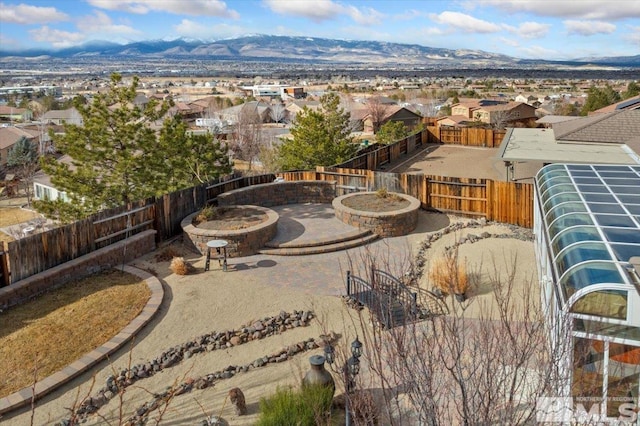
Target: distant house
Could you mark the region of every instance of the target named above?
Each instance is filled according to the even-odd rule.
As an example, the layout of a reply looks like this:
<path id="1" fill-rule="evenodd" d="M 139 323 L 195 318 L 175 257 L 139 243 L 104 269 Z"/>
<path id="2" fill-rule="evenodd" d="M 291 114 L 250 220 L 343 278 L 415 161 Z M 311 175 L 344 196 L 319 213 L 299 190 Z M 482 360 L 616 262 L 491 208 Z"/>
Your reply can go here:
<path id="1" fill-rule="evenodd" d="M 37 137 L 31 133 L 14 126 L 9 126 L 5 127 L 0 127 L 0 168 L 3 168 L 7 166 L 7 161 L 8 153 L 18 140 L 19 140 L 23 137 L 27 138 L 33 144 L 37 144 Z"/>
<path id="2" fill-rule="evenodd" d="M 46 124 L 50 124 L 61 125 L 65 123 L 79 126 L 83 126 L 83 119 L 79 112 L 76 108 L 71 108 L 64 110 L 52 110 L 48 111 L 41 116 L 41 121 Z"/>
<path id="3" fill-rule="evenodd" d="M 634 110 L 622 110 L 601 114 L 558 121 L 551 124 L 552 128 L 534 129 L 513 128 L 507 131 L 500 148 L 500 156 L 508 170 L 512 170 L 516 163 L 524 162 L 555 163 L 614 164 L 640 164 L 640 109 Z"/>
<path id="4" fill-rule="evenodd" d="M 261 101 L 251 101 L 243 104 L 221 110 L 218 114 L 223 121 L 234 124 L 238 122 L 238 120 L 242 113 L 256 113 L 260 118 L 261 122 L 266 123 L 272 122 L 270 105 Z"/>
<path id="5" fill-rule="evenodd" d="M 519 122 L 522 123 L 537 119 L 536 112 L 536 108 L 523 102 L 512 102 L 489 100 L 482 99 L 463 103 L 454 104 L 451 109 L 451 116 L 464 116 L 473 121 L 483 123 L 502 128 L 506 125 L 512 125 Z"/>
<path id="6" fill-rule="evenodd" d="M 447 116 L 436 118 L 436 126 L 439 127 L 449 126 L 450 127 L 467 127 L 472 121 L 467 116 L 459 115 L 450 115 L 452 116 Z"/>
<path id="7" fill-rule="evenodd" d="M 12 107 L 4 105 L 0 105 L 0 120 L 4 121 L 15 122 L 28 122 L 32 120 L 33 114 L 31 110 L 23 108 Z"/>
<path id="8" fill-rule="evenodd" d="M 408 129 L 413 130 L 419 125 L 422 117 L 418 114 L 404 107 L 397 105 L 386 107 L 385 113 L 380 122 L 381 126 L 388 122 L 402 122 Z M 373 133 L 374 125 L 371 114 L 366 114 L 363 119 L 363 128 L 365 133 Z"/>
<path id="9" fill-rule="evenodd" d="M 284 107 L 287 112 L 287 119 L 292 122 L 298 114 L 303 111 L 305 107 L 311 110 L 318 110 L 321 106 L 320 101 L 300 100 L 296 100 L 289 103 Z"/>
<path id="10" fill-rule="evenodd" d="M 60 199 L 64 201 L 69 201 L 69 198 L 66 192 L 58 190 L 52 183 L 49 175 L 41 170 L 35 173 L 33 180 L 34 190 L 34 196 L 36 200 L 55 200 Z M 72 158 L 66 155 L 64 155 L 56 161 L 67 164 L 73 169 Z"/>

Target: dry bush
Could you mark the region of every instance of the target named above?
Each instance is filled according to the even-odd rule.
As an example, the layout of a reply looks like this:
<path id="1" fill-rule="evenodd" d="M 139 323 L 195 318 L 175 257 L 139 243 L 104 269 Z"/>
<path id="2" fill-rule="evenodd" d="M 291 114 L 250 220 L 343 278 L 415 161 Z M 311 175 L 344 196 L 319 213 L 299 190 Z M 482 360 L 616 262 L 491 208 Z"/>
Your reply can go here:
<path id="1" fill-rule="evenodd" d="M 222 207 L 218 207 L 209 205 L 206 206 L 194 217 L 193 222 L 194 225 L 204 222 L 217 219 L 224 213 L 229 209 Z"/>
<path id="2" fill-rule="evenodd" d="M 183 257 L 174 257 L 171 262 L 170 267 L 171 271 L 178 275 L 186 275 L 192 272 L 193 268 L 191 264 L 186 261 Z"/>
<path id="3" fill-rule="evenodd" d="M 429 271 L 429 279 L 434 288 L 438 289 L 444 294 L 465 294 L 469 288 L 469 277 L 466 268 L 466 263 L 460 263 L 458 259 L 457 251 L 451 250 L 446 253 L 444 257 L 436 259 L 433 263 Z"/>

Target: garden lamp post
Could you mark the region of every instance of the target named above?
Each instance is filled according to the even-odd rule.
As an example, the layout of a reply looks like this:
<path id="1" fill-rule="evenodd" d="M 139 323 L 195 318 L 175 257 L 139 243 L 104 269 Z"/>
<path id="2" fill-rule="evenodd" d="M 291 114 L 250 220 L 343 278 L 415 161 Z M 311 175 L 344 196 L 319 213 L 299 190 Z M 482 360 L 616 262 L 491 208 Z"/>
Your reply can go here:
<path id="1" fill-rule="evenodd" d="M 351 392 L 355 387 L 355 378 L 359 372 L 360 368 L 360 363 L 359 359 L 362 354 L 362 344 L 357 337 L 351 344 L 351 356 L 343 366 L 341 371 L 345 382 L 345 422 L 346 426 L 351 426 L 351 413 L 349 407 L 349 396 Z M 335 351 L 332 345 L 328 344 L 324 347 L 325 358 L 328 364 L 333 367 L 333 363 L 336 361 L 335 356 Z"/>

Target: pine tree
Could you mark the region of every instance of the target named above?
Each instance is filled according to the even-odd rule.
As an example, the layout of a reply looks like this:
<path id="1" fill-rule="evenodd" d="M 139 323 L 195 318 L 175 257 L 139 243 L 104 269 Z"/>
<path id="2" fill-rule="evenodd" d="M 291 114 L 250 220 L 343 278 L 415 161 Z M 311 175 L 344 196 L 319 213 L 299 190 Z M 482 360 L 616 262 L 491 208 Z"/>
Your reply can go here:
<path id="1" fill-rule="evenodd" d="M 304 169 L 308 170 L 318 166 L 324 166 L 333 165 L 345 161 L 353 156 L 357 150 L 357 145 L 353 143 L 353 139 L 350 135 L 350 114 L 339 107 L 340 99 L 336 94 L 330 93 L 320 98 L 321 108 L 315 111 L 305 107 L 302 112 L 298 114 L 291 130 L 292 139 L 283 142 L 278 149 L 278 154 L 282 170 Z"/>
<path id="2" fill-rule="evenodd" d="M 54 212 L 59 216 L 67 219 L 83 217 L 105 208 L 115 207 L 190 186 L 199 179 L 187 168 L 187 164 L 209 161 L 213 169 L 198 175 L 215 177 L 216 173 L 228 173 L 230 169 L 225 149 L 201 138 L 195 138 L 186 133 L 186 127 L 177 116 L 166 118 L 171 103 L 152 100 L 143 107 L 134 104 L 139 79 L 135 76 L 130 86 L 121 86 L 122 78 L 119 74 L 112 74 L 109 91 L 94 96 L 93 102 L 85 105 L 78 101 L 73 103 L 83 119 L 84 125 L 64 124 L 64 133 L 51 135 L 57 150 L 71 158 L 70 164 L 48 157 L 44 158 L 43 169 L 50 177 L 57 189 L 66 192 L 71 202 L 63 204 L 47 200 L 37 204 L 38 209 L 47 214 Z M 193 149 L 193 143 L 202 143 L 214 148 L 209 152 L 204 149 Z M 161 124 L 159 133 L 154 128 L 155 124 Z M 211 157 L 214 152 L 219 158 Z"/>

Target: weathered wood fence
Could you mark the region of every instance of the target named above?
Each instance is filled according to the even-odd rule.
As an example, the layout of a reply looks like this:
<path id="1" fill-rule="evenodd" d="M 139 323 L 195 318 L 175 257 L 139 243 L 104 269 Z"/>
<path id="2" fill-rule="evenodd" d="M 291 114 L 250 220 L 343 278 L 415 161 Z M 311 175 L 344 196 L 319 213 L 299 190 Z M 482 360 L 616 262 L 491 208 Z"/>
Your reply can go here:
<path id="1" fill-rule="evenodd" d="M 338 196 L 356 190 L 364 190 L 375 191 L 381 188 L 410 195 L 420 200 L 422 208 L 473 217 L 483 217 L 489 220 L 529 227 L 533 226 L 533 185 L 526 183 L 494 181 L 487 179 L 475 179 L 416 174 L 406 174 L 386 173 L 367 170 L 318 167 L 316 171 L 290 172 L 277 174 L 287 180 L 312 180 L 335 181 L 337 185 Z"/>
<path id="2" fill-rule="evenodd" d="M 444 126 L 428 126 L 426 131 L 427 133 L 427 142 L 432 143 L 457 144 L 458 145 L 482 147 L 499 147 L 503 140 L 506 133 L 506 130 L 498 130 L 479 128 L 463 128 Z"/>
<path id="3" fill-rule="evenodd" d="M 200 185 L 116 208 L 105 210 L 86 219 L 40 233 L 34 234 L 8 243 L 6 250 L 0 250 L 0 286 L 7 285 L 66 262 L 146 230 L 153 229 L 157 230 L 156 239 L 159 243 L 182 233 L 180 223 L 184 217 L 196 211 L 215 199 L 219 194 L 235 189 L 258 184 L 272 182 L 276 176 L 272 174 L 248 177 L 227 176 L 209 184 Z"/>
<path id="4" fill-rule="evenodd" d="M 429 127 L 425 131 L 410 136 L 393 144 L 380 146 L 335 167 L 319 167 L 314 171 L 302 171 L 278 173 L 287 180 L 321 180 L 337 182 L 338 195 L 353 191 L 385 189 L 411 195 L 419 199 L 423 208 L 464 215 L 483 217 L 491 220 L 528 227 L 533 227 L 533 188 L 532 184 L 437 176 L 387 173 L 374 170 L 422 148 L 428 142 L 460 143 L 464 145 L 485 146 L 498 146 L 504 135 L 497 131 L 482 129 L 457 129 L 444 131 Z M 0 248 L 0 286 L 7 285 L 71 260 L 148 229 L 155 229 L 158 243 L 182 233 L 180 220 L 214 200 L 221 193 L 252 185 L 273 182 L 275 174 L 248 177 L 227 176 L 209 184 L 204 184 L 101 212 L 89 218 L 61 227 L 13 241 Z"/>

